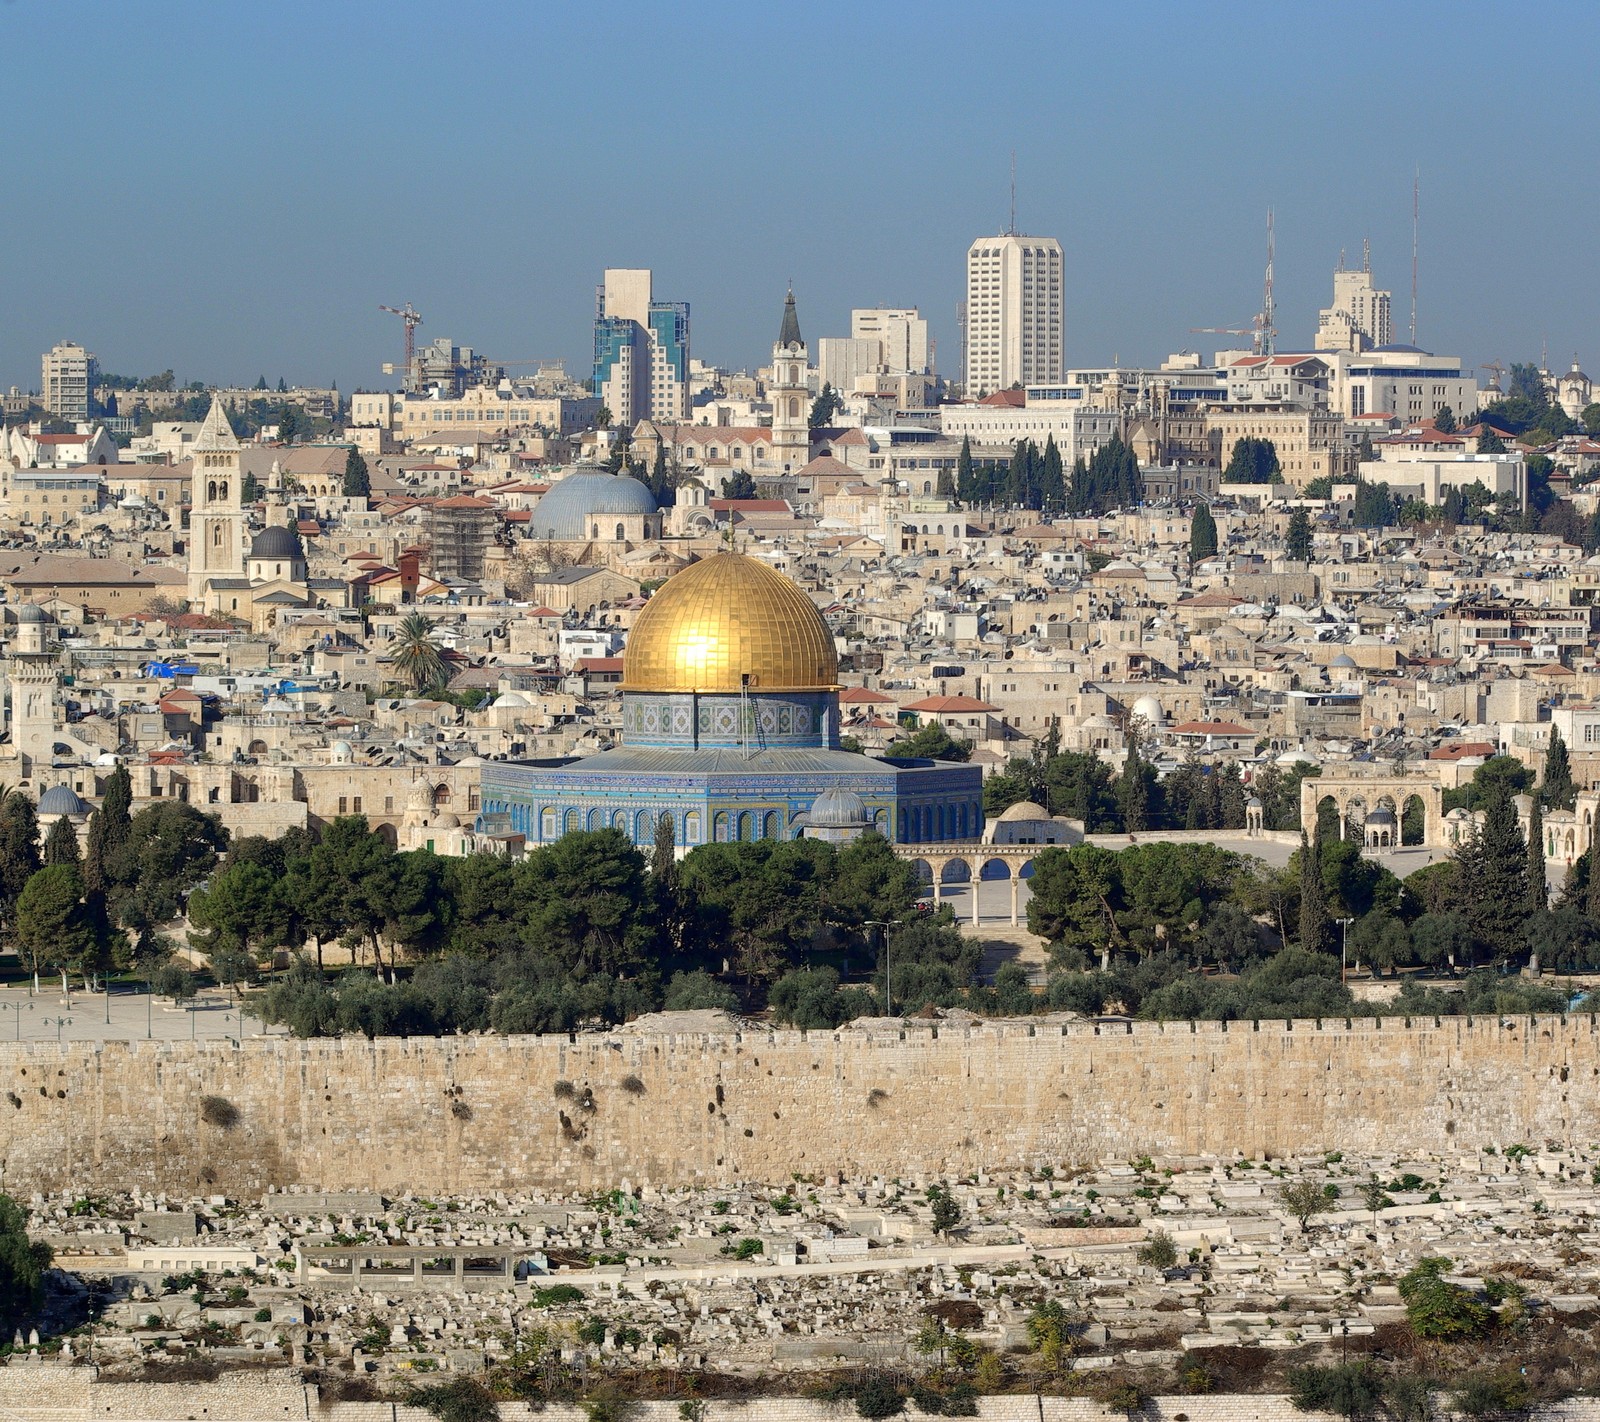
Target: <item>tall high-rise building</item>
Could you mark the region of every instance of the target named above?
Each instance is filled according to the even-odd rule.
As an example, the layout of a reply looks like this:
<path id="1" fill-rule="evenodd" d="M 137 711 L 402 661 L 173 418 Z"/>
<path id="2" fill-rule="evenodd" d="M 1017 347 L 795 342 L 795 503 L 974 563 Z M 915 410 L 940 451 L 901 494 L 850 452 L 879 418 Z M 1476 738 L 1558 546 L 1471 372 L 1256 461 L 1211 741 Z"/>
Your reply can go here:
<path id="1" fill-rule="evenodd" d="M 1064 257 L 1059 240 L 1011 234 L 976 239 L 967 255 L 964 387 L 969 397 L 986 395 L 1019 383 L 1024 385 L 1061 380 L 1064 368 Z"/>
<path id="2" fill-rule="evenodd" d="M 42 356 L 41 404 L 53 414 L 64 420 L 83 423 L 89 419 L 90 403 L 94 383 L 98 376 L 97 358 L 78 343 L 62 341 Z"/>
<path id="3" fill-rule="evenodd" d="M 679 423 L 689 418 L 690 313 L 688 303 L 652 300 L 652 272 L 648 269 L 606 269 L 598 294 L 594 336 L 594 389 L 618 425 L 630 428 L 645 418 Z"/>
<path id="4" fill-rule="evenodd" d="M 1362 268 L 1356 271 L 1345 270 L 1342 258 L 1334 274 L 1333 304 L 1319 313 L 1316 350 L 1358 352 L 1392 344 L 1392 293 L 1374 287 L 1370 267 L 1370 258 L 1364 248 Z"/>

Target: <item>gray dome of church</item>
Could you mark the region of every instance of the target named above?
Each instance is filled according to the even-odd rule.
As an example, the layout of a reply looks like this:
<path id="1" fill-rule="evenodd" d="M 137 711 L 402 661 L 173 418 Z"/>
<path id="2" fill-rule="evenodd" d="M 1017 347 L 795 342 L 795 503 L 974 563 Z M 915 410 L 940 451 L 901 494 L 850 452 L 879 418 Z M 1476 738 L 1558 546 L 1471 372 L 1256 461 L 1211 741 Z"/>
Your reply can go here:
<path id="1" fill-rule="evenodd" d="M 288 528 L 277 525 L 267 527 L 255 536 L 251 544 L 249 556 L 254 559 L 297 559 L 303 556 L 303 547 L 297 534 Z"/>
<path id="2" fill-rule="evenodd" d="M 529 524 L 529 538 L 559 541 L 579 541 L 588 537 L 588 519 L 593 515 L 654 515 L 659 511 L 656 501 L 643 483 L 629 476 L 610 473 L 600 468 L 584 467 L 566 475 L 543 496 L 532 512 Z"/>
<path id="3" fill-rule="evenodd" d="M 17 614 L 17 623 L 30 624 L 47 624 L 50 619 L 44 609 L 35 604 L 25 603 L 19 608 Z"/>
<path id="4" fill-rule="evenodd" d="M 38 801 L 37 813 L 41 815 L 55 815 L 80 816 L 89 813 L 89 806 L 70 786 L 58 785 L 45 791 Z"/>

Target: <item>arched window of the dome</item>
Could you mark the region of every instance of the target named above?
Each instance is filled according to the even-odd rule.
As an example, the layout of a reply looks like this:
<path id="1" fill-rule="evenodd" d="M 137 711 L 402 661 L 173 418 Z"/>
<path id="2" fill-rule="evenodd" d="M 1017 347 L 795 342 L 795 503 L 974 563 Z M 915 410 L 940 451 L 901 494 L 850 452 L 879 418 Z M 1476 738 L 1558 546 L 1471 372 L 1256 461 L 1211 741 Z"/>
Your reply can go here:
<path id="1" fill-rule="evenodd" d="M 582 818 L 580 812 L 574 808 L 570 808 L 565 812 L 564 821 L 564 833 L 571 833 L 576 832 L 582 828 Z"/>
<path id="2" fill-rule="evenodd" d="M 716 842 L 728 842 L 729 836 L 729 816 L 726 811 L 716 813 L 713 823 L 714 838 Z"/>
<path id="3" fill-rule="evenodd" d="M 767 812 L 763 818 L 762 839 L 777 839 L 781 837 L 780 830 L 780 819 L 776 812 Z"/>
<path id="4" fill-rule="evenodd" d="M 557 811 L 552 807 L 543 807 L 540 813 L 540 831 L 541 839 L 548 841 L 557 838 Z"/>
<path id="5" fill-rule="evenodd" d="M 754 824 L 754 818 L 750 812 L 746 811 L 739 814 L 738 825 L 738 838 L 740 842 L 751 842 L 756 838 Z"/>
<path id="6" fill-rule="evenodd" d="M 588 814 L 587 829 L 594 833 L 605 827 L 605 814 L 600 808 L 592 808 Z"/>
<path id="7" fill-rule="evenodd" d="M 684 843 L 688 845 L 696 845 L 700 843 L 702 834 L 700 813 L 696 811 L 689 811 L 685 817 L 684 834 Z"/>
<path id="8" fill-rule="evenodd" d="M 640 845 L 651 843 L 653 839 L 653 827 L 652 818 L 649 812 L 645 810 L 639 810 L 634 816 L 634 842 Z"/>

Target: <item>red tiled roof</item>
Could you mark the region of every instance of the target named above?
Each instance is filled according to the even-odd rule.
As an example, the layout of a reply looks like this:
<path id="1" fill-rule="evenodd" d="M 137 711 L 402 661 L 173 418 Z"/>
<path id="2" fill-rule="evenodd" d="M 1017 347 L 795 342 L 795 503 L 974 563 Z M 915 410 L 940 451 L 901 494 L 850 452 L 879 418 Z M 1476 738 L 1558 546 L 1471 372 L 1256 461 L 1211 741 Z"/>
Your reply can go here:
<path id="1" fill-rule="evenodd" d="M 1493 744 L 1485 742 L 1463 742 L 1437 748 L 1429 752 L 1428 759 L 1438 761 L 1457 761 L 1481 756 L 1487 758 L 1495 754 L 1496 748 Z"/>
<path id="2" fill-rule="evenodd" d="M 838 698 L 841 704 L 891 703 L 893 698 L 867 688 L 859 687 L 846 687 L 839 694 Z"/>
<path id="3" fill-rule="evenodd" d="M 1254 734 L 1250 728 L 1231 722 L 1212 722 L 1190 721 L 1173 727 L 1171 733 L 1177 735 L 1247 736 Z"/>
<path id="4" fill-rule="evenodd" d="M 980 711 L 993 712 L 999 708 L 972 697 L 958 694 L 951 696 L 935 696 L 904 706 L 904 710 L 937 714 Z"/>

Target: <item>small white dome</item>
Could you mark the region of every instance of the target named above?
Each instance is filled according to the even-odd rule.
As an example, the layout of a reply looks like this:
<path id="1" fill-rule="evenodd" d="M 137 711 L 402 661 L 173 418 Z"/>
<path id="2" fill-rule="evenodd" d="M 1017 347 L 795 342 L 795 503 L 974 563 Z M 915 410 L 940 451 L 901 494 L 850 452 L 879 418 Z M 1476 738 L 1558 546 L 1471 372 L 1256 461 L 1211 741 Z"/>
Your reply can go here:
<path id="1" fill-rule="evenodd" d="M 336 739 L 330 744 L 329 751 L 331 760 L 335 763 L 343 764 L 348 763 L 353 759 L 354 751 L 351 743 L 343 739 Z"/>
<path id="2" fill-rule="evenodd" d="M 528 708 L 531 704 L 529 699 L 524 693 L 514 690 L 507 690 L 499 695 L 492 704 L 493 708 L 511 707 L 516 708 Z"/>
<path id="3" fill-rule="evenodd" d="M 998 816 L 999 822 L 1036 821 L 1049 820 L 1051 817 L 1047 809 L 1034 802 L 1025 800 L 1015 803 Z"/>
<path id="4" fill-rule="evenodd" d="M 1141 718 L 1154 728 L 1165 724 L 1165 713 L 1158 699 L 1149 695 L 1138 697 L 1133 706 L 1132 713 Z"/>

